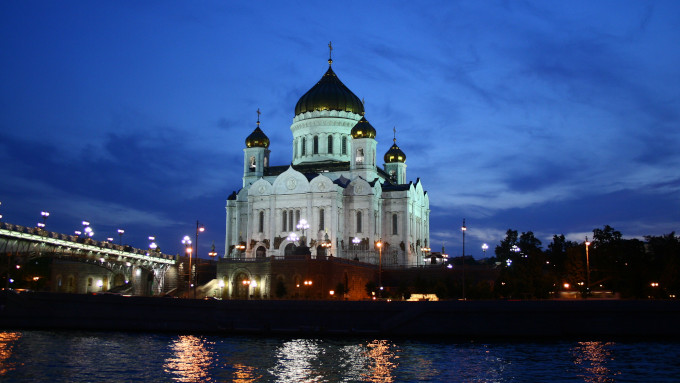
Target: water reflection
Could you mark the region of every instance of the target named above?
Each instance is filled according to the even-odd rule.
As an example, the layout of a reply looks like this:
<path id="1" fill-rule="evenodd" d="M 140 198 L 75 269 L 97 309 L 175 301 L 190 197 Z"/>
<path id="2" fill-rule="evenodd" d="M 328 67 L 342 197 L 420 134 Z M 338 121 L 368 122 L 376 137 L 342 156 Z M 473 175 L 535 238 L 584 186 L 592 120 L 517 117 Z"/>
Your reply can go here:
<path id="1" fill-rule="evenodd" d="M 374 382 L 393 382 L 394 378 L 393 374 L 398 365 L 397 359 L 400 357 L 397 354 L 396 346 L 392 343 L 386 340 L 374 340 L 366 345 L 364 355 L 368 358 L 367 365 L 367 371 L 361 377 L 367 381 Z"/>
<path id="2" fill-rule="evenodd" d="M 243 365 L 244 364 L 234 364 L 233 366 L 234 372 L 232 381 L 236 383 L 249 383 L 258 381 L 263 376 L 258 373 L 255 367 Z"/>
<path id="3" fill-rule="evenodd" d="M 581 375 L 585 382 L 599 383 L 615 381 L 614 376 L 619 374 L 619 372 L 614 373 L 608 368 L 607 364 L 614 359 L 611 354 L 611 349 L 614 343 L 610 342 L 580 342 L 571 350 L 574 357 L 574 364 L 583 369 L 585 373 Z"/>
<path id="4" fill-rule="evenodd" d="M 314 370 L 314 365 L 317 361 L 320 347 L 319 346 L 319 340 L 301 339 L 284 342 L 278 349 L 275 355 L 277 360 L 276 364 L 270 372 L 279 382 L 310 382 L 319 381 L 324 377 Z"/>
<path id="5" fill-rule="evenodd" d="M 213 352 L 209 350 L 209 345 L 213 345 L 200 337 L 189 335 L 184 336 L 180 336 L 171 344 L 171 348 L 174 353 L 172 357 L 166 359 L 163 367 L 165 371 L 174 374 L 176 381 L 185 382 L 207 382 L 212 380 L 208 373 L 208 371 L 215 356 Z"/>
<path id="6" fill-rule="evenodd" d="M 14 369 L 14 364 L 7 361 L 12 355 L 13 350 L 15 343 L 21 336 L 21 332 L 0 332 L 0 376 L 4 376 L 8 372 Z"/>

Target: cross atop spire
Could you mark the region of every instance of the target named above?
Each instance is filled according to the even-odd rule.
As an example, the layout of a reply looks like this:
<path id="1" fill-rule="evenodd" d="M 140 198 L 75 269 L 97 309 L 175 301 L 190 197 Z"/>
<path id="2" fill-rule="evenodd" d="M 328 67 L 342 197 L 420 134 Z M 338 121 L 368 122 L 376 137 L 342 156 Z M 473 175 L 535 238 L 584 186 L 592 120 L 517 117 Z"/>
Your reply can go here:
<path id="1" fill-rule="evenodd" d="M 332 59 L 332 52 L 333 48 L 332 46 L 332 42 L 329 42 L 328 46 L 329 48 L 329 61 L 328 59 L 329 66 L 332 65 L 333 60 Z"/>
<path id="2" fill-rule="evenodd" d="M 393 127 L 393 133 L 394 135 L 393 140 L 393 141 L 396 145 L 396 127 L 397 126 Z"/>
<path id="3" fill-rule="evenodd" d="M 257 127 L 259 127 L 260 123 L 260 116 L 261 112 L 259 108 L 257 110 L 257 116 L 258 114 L 257 121 Z"/>

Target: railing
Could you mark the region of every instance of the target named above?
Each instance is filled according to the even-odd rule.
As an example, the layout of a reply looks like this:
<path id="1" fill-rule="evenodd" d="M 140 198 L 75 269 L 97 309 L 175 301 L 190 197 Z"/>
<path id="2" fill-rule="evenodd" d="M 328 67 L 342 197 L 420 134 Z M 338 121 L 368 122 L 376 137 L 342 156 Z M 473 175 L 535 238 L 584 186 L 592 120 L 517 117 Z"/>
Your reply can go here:
<path id="1" fill-rule="evenodd" d="M 50 245 L 66 247 L 89 252 L 95 252 L 104 255 L 118 256 L 141 260 L 146 260 L 158 263 L 169 264 L 176 264 L 175 256 L 153 251 L 149 251 L 133 248 L 129 246 L 118 245 L 105 241 L 97 241 L 90 238 L 83 238 L 73 235 L 69 235 L 48 231 L 41 228 L 33 228 L 7 223 L 0 223 L 0 236 L 35 242 L 45 243 Z"/>

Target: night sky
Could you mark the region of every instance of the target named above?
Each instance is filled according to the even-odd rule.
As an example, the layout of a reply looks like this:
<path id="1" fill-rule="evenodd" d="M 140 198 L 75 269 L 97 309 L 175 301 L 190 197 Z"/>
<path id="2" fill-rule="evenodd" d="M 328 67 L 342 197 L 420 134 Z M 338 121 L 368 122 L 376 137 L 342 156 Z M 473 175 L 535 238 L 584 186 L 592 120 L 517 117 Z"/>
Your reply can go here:
<path id="1" fill-rule="evenodd" d="M 466 252 L 481 259 L 483 242 L 495 247 L 508 229 L 534 232 L 546 247 L 555 233 L 580 242 L 595 229 L 609 224 L 629 238 L 680 232 L 680 1 L 378 1 L 374 2 L 70 1 L 7 1 L 0 2 L 0 210 L 4 221 L 34 227 L 43 209 L 50 212 L 47 229 L 72 234 L 84 218 L 92 222 L 96 239 L 117 238 L 116 229 L 125 228 L 124 242 L 146 248 L 148 235 L 155 235 L 164 253 L 179 253 L 181 237 L 194 234 L 197 219 L 207 227 L 200 239 L 200 254 L 205 257 L 213 240 L 220 255 L 224 252 L 225 199 L 241 186 L 244 141 L 254 128 L 260 107 L 262 128 L 271 140 L 271 165 L 290 164 L 292 156 L 291 125 L 296 102 L 327 70 L 328 42 L 333 41 L 333 69 L 346 86 L 365 101 L 366 117 L 377 130 L 378 152 L 383 154 L 392 143 L 392 128 L 396 127 L 397 142 L 407 157 L 407 179 L 420 178 L 429 194 L 431 210 L 431 246 L 436 252 L 444 242 L 449 255 L 460 256 L 462 219 L 467 218 Z"/>

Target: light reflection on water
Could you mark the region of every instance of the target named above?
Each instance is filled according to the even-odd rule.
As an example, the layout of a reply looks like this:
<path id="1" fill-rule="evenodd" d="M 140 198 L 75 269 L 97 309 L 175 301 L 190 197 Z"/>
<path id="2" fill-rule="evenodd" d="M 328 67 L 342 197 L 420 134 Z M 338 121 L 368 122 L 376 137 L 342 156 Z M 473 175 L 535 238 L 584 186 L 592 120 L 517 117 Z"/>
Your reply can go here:
<path id="1" fill-rule="evenodd" d="M 375 339 L 252 338 L 203 335 L 183 335 L 71 332 L 0 332 L 0 381 L 19 382 L 90 382 L 94 381 L 191 382 L 231 381 L 241 383 L 262 382 L 493 382 L 554 381 L 570 382 L 661 381 L 676 381 L 680 373 L 680 344 L 671 342 L 498 342 L 486 343 L 464 342 L 439 342 Z"/>
<path id="2" fill-rule="evenodd" d="M 614 344 L 610 342 L 578 342 L 578 345 L 574 347 L 571 351 L 574 356 L 574 363 L 578 366 L 583 369 L 583 373 L 579 374 L 585 382 L 592 383 L 615 382 L 615 377 L 620 372 L 613 372 L 606 366 L 612 358 L 610 349 Z"/>
<path id="3" fill-rule="evenodd" d="M 165 360 L 164 366 L 164 371 L 175 375 L 175 380 L 182 382 L 213 381 L 208 374 L 215 355 L 209 349 L 211 344 L 200 337 L 189 335 L 183 335 L 173 340 L 170 347 L 173 351 L 173 355 Z"/>

